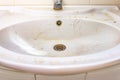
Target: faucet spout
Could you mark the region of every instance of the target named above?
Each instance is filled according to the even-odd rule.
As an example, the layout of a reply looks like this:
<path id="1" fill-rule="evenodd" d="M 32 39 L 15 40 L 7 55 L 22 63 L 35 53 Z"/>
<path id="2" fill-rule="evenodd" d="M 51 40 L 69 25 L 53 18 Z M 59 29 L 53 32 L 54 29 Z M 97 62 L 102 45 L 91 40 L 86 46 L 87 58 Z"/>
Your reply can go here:
<path id="1" fill-rule="evenodd" d="M 54 0 L 54 10 L 62 10 L 62 0 Z"/>

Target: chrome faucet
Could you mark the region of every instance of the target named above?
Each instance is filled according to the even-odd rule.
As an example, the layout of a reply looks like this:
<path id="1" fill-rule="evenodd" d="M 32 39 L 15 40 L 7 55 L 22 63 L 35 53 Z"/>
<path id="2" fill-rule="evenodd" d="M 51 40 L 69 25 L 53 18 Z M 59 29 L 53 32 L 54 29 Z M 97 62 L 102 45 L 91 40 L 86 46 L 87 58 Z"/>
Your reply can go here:
<path id="1" fill-rule="evenodd" d="M 54 10 L 62 10 L 62 0 L 54 0 Z"/>

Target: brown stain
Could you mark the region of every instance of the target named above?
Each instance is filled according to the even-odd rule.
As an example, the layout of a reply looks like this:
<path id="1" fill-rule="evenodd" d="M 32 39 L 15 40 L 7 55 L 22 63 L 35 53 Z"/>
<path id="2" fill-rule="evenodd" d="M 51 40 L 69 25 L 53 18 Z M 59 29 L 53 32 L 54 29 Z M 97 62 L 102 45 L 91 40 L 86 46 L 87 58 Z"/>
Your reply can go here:
<path id="1" fill-rule="evenodd" d="M 114 18 L 108 13 L 104 13 L 104 15 L 108 18 L 100 19 L 98 18 L 100 17 L 94 17 L 94 19 L 98 20 L 102 20 L 106 21 L 110 20 L 114 20 Z M 94 12 L 92 12 L 91 11 L 90 16 L 95 16 Z"/>
<path id="2" fill-rule="evenodd" d="M 105 16 L 109 18 L 105 19 L 103 20 L 114 20 L 112 16 L 110 14 L 106 13 L 105 12 Z"/>
<path id="3" fill-rule="evenodd" d="M 35 36 L 34 40 L 36 40 L 40 37 L 39 36 L 43 34 L 43 32 L 41 32 L 36 36 Z"/>

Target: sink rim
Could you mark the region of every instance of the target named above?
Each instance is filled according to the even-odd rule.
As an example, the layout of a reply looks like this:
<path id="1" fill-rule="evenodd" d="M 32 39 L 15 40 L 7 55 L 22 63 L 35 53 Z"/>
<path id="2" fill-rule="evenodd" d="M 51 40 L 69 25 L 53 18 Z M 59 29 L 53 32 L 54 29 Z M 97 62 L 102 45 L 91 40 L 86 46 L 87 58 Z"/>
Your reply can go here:
<path id="1" fill-rule="evenodd" d="M 120 56 L 118 56 L 120 53 L 119 48 L 120 50 L 120 44 L 116 46 L 107 50 L 107 51 L 98 52 L 98 53 L 84 55 L 80 56 L 66 57 L 44 57 L 36 56 L 21 54 L 16 53 L 9 50 L 7 50 L 4 48 L 0 46 L 0 62 L 3 66 L 10 67 L 12 68 L 21 70 L 30 72 L 46 74 L 71 74 L 81 72 L 87 71 L 100 68 L 108 66 L 115 64 L 120 63 Z M 84 19 L 83 17 L 83 20 L 88 20 L 96 22 L 103 24 L 105 24 L 109 26 L 120 30 L 117 26 L 100 21 L 95 20 L 91 19 Z M 64 64 L 57 64 L 55 63 L 59 63 L 55 61 L 57 60 L 62 62 L 60 63 L 64 63 Z M 6 27 L 0 29 L 1 30 L 8 27 L 13 26 L 11 25 L 7 26 L 4 26 Z M 48 63 L 50 64 L 44 64 L 45 61 L 52 61 L 50 62 Z M 26 22 L 24 21 L 25 22 L 19 22 L 12 25 L 18 24 Z M 12 56 L 19 56 L 19 58 L 16 58 Z M 65 59 L 68 64 L 65 64 L 64 61 L 65 61 Z M 93 56 L 97 56 L 97 58 L 93 58 Z M 72 62 L 70 65 L 69 61 L 73 61 Z M 101 58 L 103 57 L 103 52 L 105 58 Z M 88 60 L 83 58 L 87 57 L 88 59 Z M 27 60 L 25 60 L 27 57 L 29 59 Z M 33 60 L 32 62 L 30 61 L 29 60 Z M 36 21 L 34 20 L 30 20 L 32 21 Z M 29 21 L 25 21 L 27 22 L 31 22 Z M 41 60 L 42 58 L 43 62 Z M 12 59 L 10 58 L 13 57 Z M 60 60 L 62 59 L 63 61 Z M 38 18 L 37 20 L 39 20 Z M 114 51 L 116 52 L 113 52 Z M 109 55 L 110 54 L 112 55 Z M 35 63 L 32 63 L 33 62 Z"/>

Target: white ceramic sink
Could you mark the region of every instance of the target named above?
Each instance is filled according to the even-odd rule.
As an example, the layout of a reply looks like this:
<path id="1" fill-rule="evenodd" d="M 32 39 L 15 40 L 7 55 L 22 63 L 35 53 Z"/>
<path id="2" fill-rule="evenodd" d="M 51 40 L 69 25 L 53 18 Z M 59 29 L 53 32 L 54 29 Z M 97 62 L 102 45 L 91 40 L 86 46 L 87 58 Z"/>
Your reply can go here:
<path id="1" fill-rule="evenodd" d="M 0 29 L 0 61 L 1 65 L 19 70 L 30 72 L 45 74 L 71 74 L 78 73 L 101 68 L 112 65 L 118 63 L 119 63 L 120 57 L 120 28 L 114 25 L 95 20 L 86 19 L 78 18 L 64 18 L 50 17 L 46 18 L 42 17 L 42 18 L 36 20 L 32 20 L 18 23 L 10 25 Z"/>

